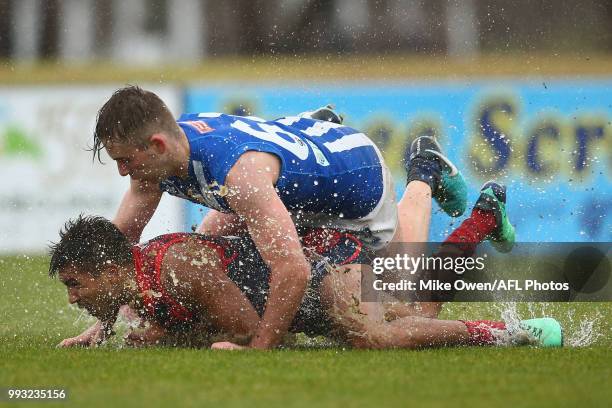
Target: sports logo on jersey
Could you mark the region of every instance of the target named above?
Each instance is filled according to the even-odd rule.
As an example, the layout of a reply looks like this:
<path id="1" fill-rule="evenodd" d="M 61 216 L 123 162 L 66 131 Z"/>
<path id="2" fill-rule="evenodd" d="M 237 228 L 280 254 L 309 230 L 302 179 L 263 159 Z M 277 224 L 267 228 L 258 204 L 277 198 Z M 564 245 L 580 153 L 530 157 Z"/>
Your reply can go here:
<path id="1" fill-rule="evenodd" d="M 306 142 L 309 144 L 315 155 L 316 160 L 319 165 L 324 166 L 329 166 L 330 164 L 329 162 L 321 150 L 314 143 L 307 139 L 306 138 Z"/>
<path id="2" fill-rule="evenodd" d="M 206 122 L 199 120 L 201 121 L 188 121 L 178 122 L 184 124 L 185 124 L 190 126 L 200 133 L 202 134 L 205 133 L 213 131 L 214 129 L 209 126 Z"/>

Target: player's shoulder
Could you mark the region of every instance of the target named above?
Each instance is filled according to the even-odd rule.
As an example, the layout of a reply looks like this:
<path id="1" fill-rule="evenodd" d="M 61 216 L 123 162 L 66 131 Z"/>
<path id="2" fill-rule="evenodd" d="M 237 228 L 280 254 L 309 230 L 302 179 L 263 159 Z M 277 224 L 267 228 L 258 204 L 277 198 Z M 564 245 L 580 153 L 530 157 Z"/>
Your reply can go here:
<path id="1" fill-rule="evenodd" d="M 190 112 L 186 113 L 182 113 L 177 120 L 179 123 L 184 121 L 201 119 L 201 120 L 217 118 L 224 116 L 227 116 L 223 113 L 219 112 Z"/>
<path id="2" fill-rule="evenodd" d="M 205 269 L 210 272 L 223 267 L 223 261 L 220 254 L 226 253 L 227 244 L 220 238 L 215 238 L 199 234 L 184 234 L 184 239 L 177 242 L 172 242 L 167 248 L 162 261 L 161 268 L 162 274 L 169 271 L 185 277 L 190 276 L 192 272 L 196 272 L 202 269 Z"/>
<path id="3" fill-rule="evenodd" d="M 253 116 L 240 116 L 234 115 L 218 112 L 201 112 L 197 113 L 183 113 L 177 120 L 178 124 L 191 121 L 219 122 L 232 123 L 232 122 L 241 121 L 266 122 L 266 120 L 259 117 Z"/>
<path id="4" fill-rule="evenodd" d="M 186 113 L 180 116 L 177 123 L 184 131 L 193 151 L 196 156 L 207 155 L 212 155 L 217 158 L 221 155 L 224 155 L 233 144 L 235 144 L 231 137 L 231 125 L 232 121 L 225 114 L 212 112 L 206 113 Z M 204 160 L 204 156 L 199 158 Z"/>
<path id="5" fill-rule="evenodd" d="M 215 128 L 219 127 L 218 120 L 223 114 L 219 113 L 184 113 L 177 119 L 177 124 L 187 130 L 188 136 L 193 133 L 197 135 L 200 134 L 205 134 L 213 132 Z"/>
<path id="6" fill-rule="evenodd" d="M 254 123 L 264 123 L 268 121 L 252 116 L 238 116 L 215 112 L 202 112 L 200 113 L 185 113 L 180 116 L 177 122 L 186 132 L 188 137 L 192 138 L 205 135 L 207 139 L 214 138 L 215 136 L 223 138 L 240 133 L 244 133 L 244 127 L 250 129 Z"/>

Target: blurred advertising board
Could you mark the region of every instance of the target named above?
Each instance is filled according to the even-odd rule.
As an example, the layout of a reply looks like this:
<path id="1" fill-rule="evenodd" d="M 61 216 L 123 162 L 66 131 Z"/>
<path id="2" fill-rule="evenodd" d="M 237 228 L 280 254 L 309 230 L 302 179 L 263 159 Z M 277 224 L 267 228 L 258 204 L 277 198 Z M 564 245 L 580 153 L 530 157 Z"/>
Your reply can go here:
<path id="1" fill-rule="evenodd" d="M 103 165 L 92 159 L 92 153 L 86 149 L 91 146 L 97 111 L 119 86 L 52 86 L 0 87 L 0 221 L 0 253 L 44 251 L 49 241 L 57 241 L 59 229 L 67 219 L 82 213 L 101 215 L 112 218 L 129 183 L 128 179 L 120 176 L 114 163 L 106 154 L 102 154 Z M 162 233 L 181 229 L 183 225 L 182 202 L 165 196 L 154 218 L 143 234 L 143 238 L 149 238 Z M 153 86 L 150 88 L 163 98 L 176 115 L 182 110 L 179 88 Z"/>
<path id="2" fill-rule="evenodd" d="M 500 79 L 483 81 L 343 82 L 311 85 L 285 83 L 254 86 L 232 83 L 201 86 L 195 85 L 186 92 L 185 110 L 190 112 L 213 111 L 260 116 L 269 119 L 290 115 L 331 103 L 344 115 L 346 124 L 364 131 L 378 143 L 395 175 L 398 194 L 402 193 L 405 178 L 401 161 L 411 140 L 417 135 L 432 134 L 439 138 L 446 152 L 462 171 L 469 186 L 469 207 L 476 201 L 480 185 L 491 178 L 501 181 L 508 185 L 509 213 L 517 228 L 517 240 L 525 242 L 555 242 L 612 241 L 612 79 L 572 80 L 557 79 L 553 81 Z M 453 222 L 434 206 L 431 241 L 443 240 L 458 221 Z M 187 214 L 187 225 L 198 224 L 203 210 L 190 205 Z"/>

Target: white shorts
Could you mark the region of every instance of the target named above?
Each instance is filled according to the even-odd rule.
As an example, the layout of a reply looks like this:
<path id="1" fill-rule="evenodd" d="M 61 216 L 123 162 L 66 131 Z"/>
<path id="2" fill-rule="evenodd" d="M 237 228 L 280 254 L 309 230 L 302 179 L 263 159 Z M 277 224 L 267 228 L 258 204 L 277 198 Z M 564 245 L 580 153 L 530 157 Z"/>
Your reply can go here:
<path id="1" fill-rule="evenodd" d="M 380 199 L 377 205 L 370 213 L 363 217 L 356 219 L 349 219 L 341 218 L 335 215 L 323 214 L 302 214 L 298 217 L 292 219 L 298 228 L 328 228 L 354 232 L 355 235 L 371 249 L 375 251 L 379 250 L 387 246 L 391 241 L 395 233 L 398 222 L 398 214 L 396 198 L 392 177 L 390 172 L 379 153 L 381 160 L 383 172 L 382 176 L 383 182 L 383 191 Z"/>

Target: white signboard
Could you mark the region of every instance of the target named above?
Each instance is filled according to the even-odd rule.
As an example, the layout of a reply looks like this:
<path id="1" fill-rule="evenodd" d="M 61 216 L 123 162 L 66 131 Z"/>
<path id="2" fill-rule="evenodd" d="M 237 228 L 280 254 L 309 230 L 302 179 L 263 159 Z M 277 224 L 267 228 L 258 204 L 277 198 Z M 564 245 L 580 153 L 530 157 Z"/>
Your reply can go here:
<path id="1" fill-rule="evenodd" d="M 86 150 L 93 142 L 93 133 L 97 111 L 119 86 L 68 87 L 64 86 L 40 87 L 0 87 L 0 253 L 44 252 L 49 242 L 58 240 L 58 231 L 65 221 L 81 213 L 99 215 L 112 218 L 129 183 L 129 179 L 119 176 L 115 163 L 103 152 L 102 157 L 103 165 L 92 159 L 92 153 Z M 182 230 L 184 225 L 182 200 L 165 195 L 155 215 L 143 234 L 143 240 L 163 233 Z M 164 100 L 176 116 L 181 110 L 180 92 L 176 87 L 142 86 L 158 94 Z"/>

